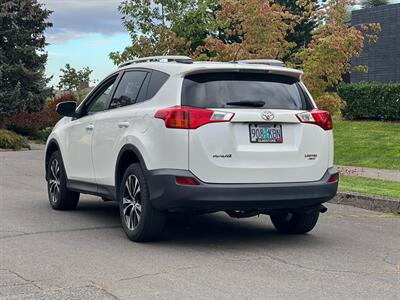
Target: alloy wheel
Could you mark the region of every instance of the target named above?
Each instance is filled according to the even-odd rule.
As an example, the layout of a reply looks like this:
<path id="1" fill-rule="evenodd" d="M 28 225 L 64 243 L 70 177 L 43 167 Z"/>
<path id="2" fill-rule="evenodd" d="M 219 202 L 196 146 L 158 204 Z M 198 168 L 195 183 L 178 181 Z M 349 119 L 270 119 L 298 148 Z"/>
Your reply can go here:
<path id="1" fill-rule="evenodd" d="M 139 224 L 141 216 L 142 210 L 141 194 L 141 190 L 140 183 L 138 179 L 135 175 L 129 175 L 125 183 L 122 202 L 123 215 L 125 224 L 130 231 L 134 230 Z"/>
<path id="2" fill-rule="evenodd" d="M 53 203 L 57 202 L 60 192 L 60 168 L 59 163 L 57 159 L 54 159 L 51 164 L 50 169 L 49 187 L 50 197 L 51 195 L 51 200 Z"/>

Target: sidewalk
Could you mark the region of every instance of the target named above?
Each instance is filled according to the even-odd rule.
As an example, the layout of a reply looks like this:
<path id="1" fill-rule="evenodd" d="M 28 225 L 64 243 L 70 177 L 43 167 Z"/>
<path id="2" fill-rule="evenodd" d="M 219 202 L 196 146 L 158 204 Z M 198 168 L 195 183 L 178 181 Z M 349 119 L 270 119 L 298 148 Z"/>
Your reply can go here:
<path id="1" fill-rule="evenodd" d="M 337 168 L 341 175 L 360 177 L 363 177 L 375 179 L 400 182 L 400 171 L 398 170 L 377 169 L 371 168 L 360 167 L 344 166 L 337 166 Z"/>

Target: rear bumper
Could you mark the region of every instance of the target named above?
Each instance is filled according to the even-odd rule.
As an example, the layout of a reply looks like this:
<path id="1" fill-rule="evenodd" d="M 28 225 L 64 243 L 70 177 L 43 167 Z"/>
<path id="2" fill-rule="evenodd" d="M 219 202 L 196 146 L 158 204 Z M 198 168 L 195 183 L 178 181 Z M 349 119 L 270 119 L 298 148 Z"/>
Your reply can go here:
<path id="1" fill-rule="evenodd" d="M 181 185 L 177 184 L 175 180 L 175 176 L 195 177 L 190 171 L 182 170 L 174 170 L 166 169 L 147 171 L 146 175 L 149 186 L 150 194 L 150 198 L 154 207 L 161 210 L 172 209 L 231 210 L 268 210 L 291 209 L 317 205 L 332 199 L 336 194 L 338 186 L 338 181 L 334 182 L 328 182 L 331 175 L 337 174 L 336 168 L 329 168 L 321 180 L 312 182 L 292 183 L 248 184 L 210 184 L 199 181 L 200 185 L 195 186 Z"/>

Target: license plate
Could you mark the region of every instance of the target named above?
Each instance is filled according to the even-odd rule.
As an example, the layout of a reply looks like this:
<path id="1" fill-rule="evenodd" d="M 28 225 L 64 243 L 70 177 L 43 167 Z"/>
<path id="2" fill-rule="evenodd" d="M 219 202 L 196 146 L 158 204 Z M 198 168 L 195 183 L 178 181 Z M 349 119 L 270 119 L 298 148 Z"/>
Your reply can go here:
<path id="1" fill-rule="evenodd" d="M 249 126 L 250 140 L 251 143 L 283 143 L 282 126 L 283 125 L 277 124 L 250 124 Z"/>

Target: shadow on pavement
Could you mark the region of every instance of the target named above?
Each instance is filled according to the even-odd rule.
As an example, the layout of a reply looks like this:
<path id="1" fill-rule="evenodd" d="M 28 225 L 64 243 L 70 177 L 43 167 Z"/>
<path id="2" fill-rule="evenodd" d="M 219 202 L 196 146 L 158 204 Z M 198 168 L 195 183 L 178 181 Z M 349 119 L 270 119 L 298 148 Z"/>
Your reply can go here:
<path id="1" fill-rule="evenodd" d="M 296 244 L 298 246 L 315 246 L 322 243 L 325 247 L 329 246 L 329 238 L 319 235 L 314 232 L 306 235 L 284 235 L 276 232 L 268 216 L 263 215 L 247 219 L 233 219 L 222 212 L 213 214 L 201 215 L 181 215 L 168 218 L 164 232 L 160 240 L 156 242 L 145 244 L 149 246 L 161 246 L 198 247 L 208 247 L 213 246 L 218 248 L 223 247 L 239 247 L 266 246 L 271 248 Z M 89 218 L 92 223 L 97 223 L 101 226 L 118 226 L 120 223 L 118 205 L 113 202 L 103 202 L 99 200 L 90 200 L 84 199 L 79 205 L 76 211 L 65 213 L 72 213 L 83 218 Z"/>

